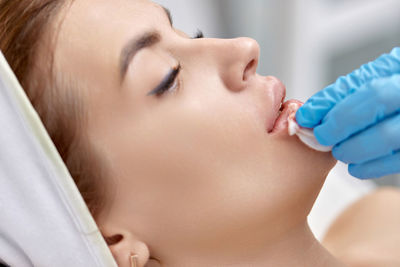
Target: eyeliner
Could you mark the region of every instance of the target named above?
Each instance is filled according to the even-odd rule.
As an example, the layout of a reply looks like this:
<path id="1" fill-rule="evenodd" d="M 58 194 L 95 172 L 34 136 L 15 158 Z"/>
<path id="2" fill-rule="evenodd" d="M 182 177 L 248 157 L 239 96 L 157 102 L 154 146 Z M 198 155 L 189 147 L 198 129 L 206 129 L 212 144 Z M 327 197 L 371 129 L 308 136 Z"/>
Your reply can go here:
<path id="1" fill-rule="evenodd" d="M 180 64 L 178 67 L 171 69 L 164 79 L 161 82 L 156 88 L 147 94 L 148 96 L 150 95 L 159 94 L 165 91 L 175 80 L 175 79 L 181 68 Z"/>

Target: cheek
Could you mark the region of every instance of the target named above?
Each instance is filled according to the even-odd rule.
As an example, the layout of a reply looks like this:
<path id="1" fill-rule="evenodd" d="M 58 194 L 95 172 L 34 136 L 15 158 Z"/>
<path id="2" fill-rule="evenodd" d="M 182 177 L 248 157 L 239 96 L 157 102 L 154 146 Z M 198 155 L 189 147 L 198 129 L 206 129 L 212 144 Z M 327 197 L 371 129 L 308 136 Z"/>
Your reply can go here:
<path id="1" fill-rule="evenodd" d="M 146 226 L 149 221 L 157 221 L 171 229 L 176 229 L 170 233 L 181 232 L 183 237 L 199 239 L 210 234 L 200 233 L 192 227 L 194 222 L 199 226 L 195 229 L 213 229 L 215 236 L 224 234 L 229 235 L 229 229 L 237 229 L 238 225 L 227 226 L 227 221 L 235 222 L 248 226 L 255 225 L 262 221 L 266 222 L 277 217 L 283 221 L 306 216 L 324 180 L 324 176 L 333 165 L 334 161 L 330 156 L 309 150 L 294 137 L 272 138 L 265 131 L 264 121 L 257 112 L 258 108 L 250 103 L 239 102 L 233 95 L 204 96 L 176 101 L 169 99 L 162 107 L 147 114 L 135 127 L 135 134 L 130 137 L 131 142 L 124 141 L 127 153 L 123 158 L 129 159 L 125 164 L 130 173 L 135 173 L 137 177 L 134 182 L 138 192 L 145 192 L 135 196 L 135 203 L 142 203 L 134 207 L 134 213 L 146 214 L 141 225 Z M 152 229 L 157 233 L 163 229 Z M 246 218 L 239 222 L 236 218 Z"/>
<path id="2" fill-rule="evenodd" d="M 164 195 L 168 201 L 176 200 L 181 206 L 183 195 L 187 194 L 187 202 L 204 206 L 204 199 L 217 199 L 232 193 L 225 191 L 229 184 L 236 184 L 232 179 L 232 173 L 243 174 L 245 168 L 254 168 L 261 155 L 259 142 L 263 142 L 265 135 L 253 109 L 244 110 L 238 105 L 238 101 L 226 96 L 222 97 L 213 95 L 214 97 L 201 96 L 194 98 L 176 101 L 169 99 L 165 100 L 169 104 L 163 103 L 162 108 L 158 108 L 142 118 L 140 123 L 135 124 L 135 134 L 130 138 L 130 142 L 124 141 L 127 151 L 131 151 L 131 155 L 123 157 L 129 159 L 132 163 L 126 162 L 131 167 L 133 162 L 140 162 L 134 165 L 137 170 L 133 173 L 140 173 L 144 176 L 153 178 L 141 181 L 145 184 L 153 180 L 151 188 L 147 186 L 151 193 L 158 191 L 157 195 Z M 171 195 L 179 194 L 180 198 L 172 199 Z M 242 167 L 249 163 L 253 166 Z M 208 197 L 204 193 L 208 191 Z"/>
<path id="3" fill-rule="evenodd" d="M 244 207 L 244 203 L 248 203 L 247 208 L 243 208 L 242 211 L 255 210 L 264 210 L 267 217 L 285 210 L 294 217 L 303 218 L 307 215 L 328 173 L 337 162 L 330 153 L 317 152 L 307 147 L 299 141 L 297 137 L 285 135 L 279 138 L 269 136 L 264 128 L 264 122 L 257 113 L 258 109 L 249 103 L 238 105 L 238 100 L 225 97 L 223 102 L 220 100 L 208 101 L 206 106 L 193 103 L 185 109 L 187 116 L 182 126 L 182 133 L 186 142 L 194 147 L 192 155 L 189 151 L 186 158 L 192 160 L 193 165 L 197 165 L 199 172 L 205 177 L 199 177 L 205 184 L 214 189 L 208 199 L 230 199 L 226 204 L 225 211 L 234 207 Z M 290 211 L 296 210 L 298 214 Z M 200 171 L 204 169 L 209 172 Z"/>

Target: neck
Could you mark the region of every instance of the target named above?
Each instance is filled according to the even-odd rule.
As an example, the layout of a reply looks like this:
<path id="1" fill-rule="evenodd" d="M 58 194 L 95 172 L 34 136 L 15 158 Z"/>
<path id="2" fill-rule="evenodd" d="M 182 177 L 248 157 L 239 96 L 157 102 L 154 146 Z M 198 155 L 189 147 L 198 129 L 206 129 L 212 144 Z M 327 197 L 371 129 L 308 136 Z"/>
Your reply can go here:
<path id="1" fill-rule="evenodd" d="M 308 226 L 307 222 L 305 222 L 294 228 L 282 235 L 274 242 L 270 242 L 258 259 L 249 260 L 248 266 L 297 266 L 301 267 L 310 266 L 339 267 L 344 267 L 345 265 L 327 251 L 315 237 Z M 237 266 L 246 266 L 246 263 L 242 264 L 238 264 Z"/>
<path id="2" fill-rule="evenodd" d="M 268 238 L 268 242 L 264 242 L 262 247 L 258 246 L 256 252 L 254 247 L 244 246 L 239 249 L 240 253 L 235 252 L 231 255 L 216 253 L 208 254 L 207 257 L 200 257 L 200 259 L 184 261 L 186 263 L 182 265 L 174 263 L 165 265 L 166 266 L 189 266 L 193 267 L 202 266 L 209 266 L 252 267 L 271 266 L 275 267 L 292 266 L 304 267 L 312 266 L 335 267 L 344 267 L 345 265 L 327 251 L 314 236 L 306 222 L 305 222 L 277 236 L 272 240 Z"/>

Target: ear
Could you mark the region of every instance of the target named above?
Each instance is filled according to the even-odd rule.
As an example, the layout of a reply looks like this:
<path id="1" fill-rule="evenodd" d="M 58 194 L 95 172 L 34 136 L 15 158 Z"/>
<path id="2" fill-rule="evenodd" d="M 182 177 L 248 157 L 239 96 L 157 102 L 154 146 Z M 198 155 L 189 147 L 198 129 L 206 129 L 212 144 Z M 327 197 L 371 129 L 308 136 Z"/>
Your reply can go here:
<path id="1" fill-rule="evenodd" d="M 138 256 L 137 261 L 137 267 L 154 266 L 161 266 L 159 265 L 153 265 L 155 261 L 149 261 L 150 255 L 149 249 L 147 245 L 139 239 L 132 233 L 128 231 L 123 229 L 119 229 L 111 227 L 102 227 L 101 231 L 106 242 L 119 267 L 134 267 L 131 264 L 131 255 L 135 254 Z"/>

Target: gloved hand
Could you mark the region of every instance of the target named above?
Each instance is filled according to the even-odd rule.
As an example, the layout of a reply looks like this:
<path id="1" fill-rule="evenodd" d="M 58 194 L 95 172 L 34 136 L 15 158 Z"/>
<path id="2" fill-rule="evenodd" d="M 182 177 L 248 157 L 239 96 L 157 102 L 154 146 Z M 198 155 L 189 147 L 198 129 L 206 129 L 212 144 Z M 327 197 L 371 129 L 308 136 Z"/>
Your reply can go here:
<path id="1" fill-rule="evenodd" d="M 346 76 L 342 76 L 333 84 L 312 96 L 296 113 L 296 121 L 301 127 L 314 128 L 314 134 L 319 143 L 323 145 L 334 145 L 332 153 L 335 158 L 345 163 L 349 163 L 348 170 L 351 175 L 362 179 L 379 177 L 391 174 L 400 173 L 400 47 L 396 47 L 388 54 L 384 54 L 374 61 L 366 64 Z"/>

